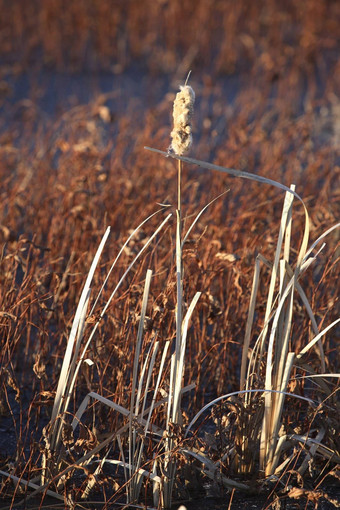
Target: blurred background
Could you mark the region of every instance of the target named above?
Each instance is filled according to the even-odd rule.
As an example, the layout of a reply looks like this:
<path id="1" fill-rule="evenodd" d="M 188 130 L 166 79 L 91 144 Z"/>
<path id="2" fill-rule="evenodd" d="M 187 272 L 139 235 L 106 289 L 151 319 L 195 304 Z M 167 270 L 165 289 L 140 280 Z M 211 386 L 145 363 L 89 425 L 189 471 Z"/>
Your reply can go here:
<path id="1" fill-rule="evenodd" d="M 303 144 L 304 119 L 308 116 L 308 135 L 321 144 L 339 144 L 339 4 L 336 0 L 312 0 L 308 2 L 265 0 L 259 2 L 218 0 L 199 1 L 133 0 L 125 1 L 88 0 L 76 1 L 50 0 L 46 2 L 17 0 L 13 2 L 2 0 L 0 24 L 1 92 L 2 120 L 4 125 L 4 111 L 9 104 L 17 106 L 17 118 L 24 109 L 27 115 L 42 115 L 39 121 L 59 117 L 69 108 L 96 102 L 101 120 L 118 123 L 123 115 L 134 119 L 139 129 L 144 125 L 146 112 L 157 106 L 157 121 L 154 130 L 169 128 L 170 114 L 162 116 L 163 108 L 170 110 L 171 98 L 162 106 L 167 93 L 173 94 L 192 69 L 191 83 L 197 89 L 196 151 L 208 149 L 197 144 L 208 130 L 210 150 L 217 144 L 228 143 L 235 130 L 247 150 L 252 133 L 257 129 L 258 137 L 267 138 L 274 125 L 285 118 L 286 130 L 293 121 L 301 123 L 289 149 Z M 99 107 L 108 103 L 109 111 Z M 255 117 L 262 120 L 254 125 Z"/>

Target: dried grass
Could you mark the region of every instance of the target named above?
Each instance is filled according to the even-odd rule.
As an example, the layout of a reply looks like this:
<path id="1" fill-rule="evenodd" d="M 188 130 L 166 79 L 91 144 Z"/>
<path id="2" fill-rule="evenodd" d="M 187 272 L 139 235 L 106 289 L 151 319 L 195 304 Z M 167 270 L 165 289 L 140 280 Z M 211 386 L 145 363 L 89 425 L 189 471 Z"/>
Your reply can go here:
<path id="1" fill-rule="evenodd" d="M 140 84 L 155 95 L 150 99 L 125 103 L 134 90 L 115 90 L 111 97 L 99 96 L 87 103 L 65 108 L 54 122 L 39 110 L 39 85 L 34 82 L 25 102 L 10 96 L 15 74 L 29 68 L 39 47 L 45 64 L 75 70 L 87 66 L 121 71 L 142 56 L 146 70 L 168 72 L 181 77 L 192 67 L 198 100 L 195 109 L 195 155 L 218 166 L 236 168 L 284 183 L 288 187 L 294 182 L 309 211 L 311 239 L 315 239 L 338 220 L 337 107 L 338 67 L 335 60 L 339 7 L 336 2 L 312 2 L 298 11 L 292 4 L 265 2 L 261 8 L 241 2 L 233 10 L 217 2 L 209 10 L 203 1 L 193 10 L 184 2 L 151 2 L 144 11 L 135 2 L 111 10 L 106 2 L 68 3 L 60 10 L 56 2 L 1 2 L 0 52 L 9 65 L 0 67 L 2 120 L 0 130 L 1 223 L 0 228 L 1 419 L 16 430 L 17 444 L 13 476 L 36 484 L 42 455 L 35 442 L 50 417 L 63 358 L 79 296 L 94 255 L 108 224 L 112 233 L 93 278 L 92 288 L 99 290 L 120 248 L 121 256 L 93 312 L 84 316 L 87 332 L 96 324 L 96 333 L 86 354 L 95 364 L 79 370 L 75 394 L 70 399 L 66 421 L 72 422 L 84 397 L 90 396 L 81 416 L 83 448 L 76 460 L 85 464 L 98 452 L 104 460 L 117 429 L 126 452 L 128 427 L 121 408 L 129 412 L 133 390 L 133 359 L 146 360 L 150 341 L 157 336 L 160 354 L 176 331 L 176 284 L 171 220 L 120 285 L 104 315 L 102 311 L 123 274 L 159 225 L 155 216 L 124 246 L 130 230 L 157 209 L 156 203 L 176 204 L 176 169 L 173 161 L 141 149 L 146 144 L 165 149 L 169 144 L 171 97 L 161 100 L 163 91 L 154 75 Z M 186 413 L 181 413 L 185 425 L 213 397 L 236 392 L 245 384 L 248 348 L 261 333 L 272 308 L 265 309 L 282 208 L 282 194 L 257 183 L 235 179 L 188 165 L 182 175 L 182 236 L 187 242 L 181 246 L 183 266 L 183 316 L 197 290 L 201 292 L 186 340 L 185 377 L 182 386 L 196 383 L 196 390 L 183 398 Z M 325 247 L 294 287 L 302 300 L 292 305 L 295 318 L 291 334 L 299 363 L 290 365 L 290 375 L 276 358 L 273 364 L 278 368 L 276 387 L 321 402 L 318 411 L 285 396 L 285 414 L 280 418 L 286 431 L 267 454 L 274 476 L 287 480 L 296 463 L 305 477 L 331 469 L 325 455 L 339 455 L 336 412 L 336 379 L 329 377 L 339 372 L 335 333 L 317 336 L 337 320 L 338 280 L 338 233 L 331 231 Z M 230 482 L 248 485 L 235 479 L 235 469 L 245 461 L 235 461 L 235 452 L 210 450 L 201 444 L 194 468 L 209 477 L 221 473 L 221 483 L 230 488 Z M 139 468 L 156 478 L 165 452 L 157 448 L 154 459 L 148 455 L 156 442 L 145 432 L 136 436 L 135 463 L 119 459 L 126 468 L 127 482 Z M 226 412 L 226 420 L 241 420 L 248 432 L 253 419 L 260 428 L 261 397 L 254 391 L 247 420 L 241 410 L 244 399 L 241 394 Z M 162 378 L 158 400 L 148 430 L 165 430 L 169 389 Z M 151 266 L 153 270 L 140 354 L 136 348 L 146 271 Z M 291 258 L 296 262 L 305 218 L 297 206 L 290 238 Z M 195 450 L 177 431 L 176 460 L 180 470 Z M 322 340 L 327 380 L 320 380 L 320 355 L 314 348 L 315 338 Z M 222 73 L 238 70 L 241 74 L 229 94 L 229 78 Z M 110 471 L 104 490 L 117 479 L 124 494 L 126 482 Z M 248 323 L 247 338 L 241 359 L 249 302 L 254 304 Z M 223 428 L 229 444 L 237 435 L 232 425 Z M 268 393 L 267 402 L 276 403 L 278 416 L 284 402 Z M 252 286 L 255 259 L 262 277 Z M 11 483 L 4 481 L 1 493 L 13 496 Z M 71 460 L 60 476 L 75 472 Z M 155 375 L 161 364 L 162 355 L 154 357 Z M 85 41 L 94 41 L 84 61 Z M 213 200 L 227 188 L 231 190 L 223 199 Z M 284 349 L 292 353 L 287 331 Z M 172 366 L 164 362 L 164 372 L 168 378 Z M 239 460 L 246 450 L 240 438 Z M 6 459 L 2 457 L 1 471 L 7 472 Z M 44 490 L 57 490 L 56 481 Z M 263 364 L 269 353 L 263 345 Z M 150 375 L 153 389 L 158 378 Z M 109 407 L 102 398 L 120 407 Z M 21 55 L 14 66 L 13 54 Z M 91 481 L 89 472 L 83 488 Z M 306 84 L 308 93 L 301 104 Z M 186 55 L 180 65 L 178 55 Z M 195 217 L 209 203 L 209 208 Z M 154 493 L 161 491 L 154 483 Z"/>

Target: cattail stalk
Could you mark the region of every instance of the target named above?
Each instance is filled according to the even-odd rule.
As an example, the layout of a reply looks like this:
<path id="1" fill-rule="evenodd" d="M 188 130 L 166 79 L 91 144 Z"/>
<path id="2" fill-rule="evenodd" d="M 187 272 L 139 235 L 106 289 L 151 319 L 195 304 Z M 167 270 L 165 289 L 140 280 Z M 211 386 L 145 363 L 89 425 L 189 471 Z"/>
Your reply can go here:
<path id="1" fill-rule="evenodd" d="M 178 160 L 178 192 L 177 194 L 178 198 L 177 202 L 178 202 L 177 208 L 180 213 L 181 209 L 181 181 L 182 165 L 182 161 L 180 160 Z"/>
<path id="2" fill-rule="evenodd" d="M 177 204 L 176 217 L 176 276 L 177 296 L 176 319 L 176 343 L 171 365 L 171 379 L 173 383 L 172 391 L 170 390 L 168 405 L 168 421 L 166 427 L 168 435 L 165 445 L 165 453 L 164 464 L 166 475 L 163 480 L 164 486 L 162 508 L 170 508 L 173 489 L 176 472 L 176 461 L 171 458 L 171 453 L 174 449 L 176 445 L 176 438 L 170 436 L 170 419 L 172 423 L 182 425 L 181 404 L 181 392 L 178 387 L 182 378 L 181 358 L 182 344 L 183 295 L 183 276 L 182 253 L 182 222 L 181 187 L 182 161 L 178 160 Z M 170 150 L 180 156 L 188 152 L 192 144 L 192 135 L 191 120 L 193 113 L 193 107 L 195 98 L 195 94 L 192 88 L 188 86 L 186 81 L 185 85 L 180 87 L 180 92 L 177 93 L 173 107 L 173 116 L 174 126 L 170 136 L 172 140 Z"/>
<path id="3" fill-rule="evenodd" d="M 193 90 L 187 83 L 190 73 L 189 74 L 185 85 L 180 87 L 180 91 L 176 95 L 173 107 L 173 119 L 174 125 L 171 134 L 172 143 L 171 144 L 171 150 L 176 154 L 181 156 L 189 150 L 192 144 L 192 130 L 191 121 L 193 113 L 193 107 L 195 98 L 195 94 Z M 177 302 L 176 323 L 176 346 L 175 355 L 176 359 L 174 368 L 175 372 L 175 380 L 179 365 L 179 360 L 181 348 L 181 332 L 183 312 L 182 298 L 183 294 L 183 279 L 182 256 L 182 222 L 181 199 L 181 185 L 182 161 L 178 160 L 178 175 L 177 208 L 176 251 Z M 172 418 L 174 422 L 180 423 L 180 403 L 176 403 Z"/>

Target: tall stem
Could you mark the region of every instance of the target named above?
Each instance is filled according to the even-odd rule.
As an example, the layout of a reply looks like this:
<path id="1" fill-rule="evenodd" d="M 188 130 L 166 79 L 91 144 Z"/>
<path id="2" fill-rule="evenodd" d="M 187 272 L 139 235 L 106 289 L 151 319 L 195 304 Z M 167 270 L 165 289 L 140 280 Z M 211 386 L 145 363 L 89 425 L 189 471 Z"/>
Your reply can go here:
<path id="1" fill-rule="evenodd" d="M 182 161 L 180 160 L 178 160 L 178 199 L 178 204 L 177 208 L 179 212 L 180 215 L 181 213 L 181 181 L 182 165 Z"/>
<path id="2" fill-rule="evenodd" d="M 177 220 L 176 225 L 176 273 L 177 295 L 176 326 L 176 338 L 175 357 L 173 365 L 172 405 L 171 414 L 171 421 L 176 424 L 181 423 L 181 392 L 175 392 L 175 388 L 179 383 L 182 374 L 179 373 L 180 367 L 180 362 L 182 338 L 182 302 L 183 282 L 182 273 L 181 220 L 181 182 L 182 162 L 178 160 L 178 195 L 176 215 Z M 176 462 L 173 458 L 171 461 L 171 455 L 176 443 L 176 437 L 168 437 L 166 445 L 165 467 L 168 475 L 164 481 L 164 495 L 163 508 L 170 508 L 172 495 L 176 473 Z M 169 422 L 166 429 L 169 433 Z"/>
<path id="3" fill-rule="evenodd" d="M 181 182 L 182 162 L 178 160 L 178 199 L 177 218 L 176 241 L 176 269 L 177 291 L 177 302 L 176 325 L 176 355 L 175 372 L 176 376 L 175 381 L 180 375 L 178 373 L 181 345 L 182 308 L 182 294 L 183 290 L 182 265 L 182 254 L 181 241 L 182 235 L 181 230 Z M 178 416 L 180 412 L 180 402 L 174 403 L 175 405 L 173 420 L 177 422 Z"/>

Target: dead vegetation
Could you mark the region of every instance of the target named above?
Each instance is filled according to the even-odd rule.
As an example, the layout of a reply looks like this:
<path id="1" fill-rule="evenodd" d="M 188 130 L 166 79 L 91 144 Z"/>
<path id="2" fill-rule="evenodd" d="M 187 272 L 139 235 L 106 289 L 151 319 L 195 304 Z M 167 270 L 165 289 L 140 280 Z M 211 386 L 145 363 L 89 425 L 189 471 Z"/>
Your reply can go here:
<path id="1" fill-rule="evenodd" d="M 139 386 L 133 375 L 136 339 L 140 333 L 140 367 L 146 362 L 140 397 L 146 394 L 145 408 L 150 407 L 165 346 L 170 354 L 176 335 L 176 252 L 177 162 L 145 150 L 144 145 L 166 150 L 170 143 L 172 101 L 189 68 L 193 71 L 191 82 L 196 94 L 192 157 L 226 167 L 254 173 L 290 186 L 293 182 L 308 208 L 311 243 L 339 220 L 339 103 L 340 69 L 337 61 L 339 2 L 313 0 L 303 7 L 277 0 L 259 4 L 219 2 L 146 2 L 142 10 L 137 2 L 0 2 L 0 103 L 2 114 L 0 126 L 0 236 L 1 434 L 14 440 L 1 444 L 1 471 L 38 485 L 48 481 L 48 488 L 71 507 L 95 490 L 108 506 L 127 492 L 129 500 L 152 498 L 152 488 L 161 495 L 167 466 L 176 464 L 179 476 L 172 490 L 186 499 L 206 478 L 228 489 L 259 490 L 273 474 L 273 451 L 250 455 L 259 445 L 265 399 L 257 393 L 247 400 L 241 394 L 217 403 L 211 414 L 202 413 L 193 434 L 184 435 L 189 423 L 204 405 L 216 397 L 240 390 L 243 341 L 251 299 L 255 260 L 259 253 L 273 264 L 285 193 L 274 188 L 185 164 L 182 174 L 182 221 L 183 236 L 199 211 L 220 193 L 231 190 L 212 204 L 196 223 L 182 251 L 183 273 L 183 317 L 197 291 L 202 292 L 192 316 L 186 346 L 184 386 L 197 385 L 183 397 L 180 419 L 168 420 L 166 400 L 169 393 L 170 356 L 165 358 L 149 434 L 143 433 L 145 422 L 134 421 L 100 398 L 128 410 Z M 310 349 L 299 366 L 293 364 L 286 391 L 313 400 L 314 406 L 286 397 L 279 433 L 282 470 L 271 482 L 277 493 L 318 502 L 324 478 L 336 479 L 339 460 L 337 378 L 306 380 L 305 375 L 320 374 L 322 359 L 326 373 L 337 375 L 339 370 L 335 328 L 322 337 L 323 358 L 316 349 Z M 68 407 L 59 413 L 59 451 L 49 445 L 57 421 L 50 422 L 63 359 L 80 295 L 98 245 L 109 224 L 112 230 L 93 276 L 89 310 L 84 316 L 85 342 L 95 324 L 96 330 L 79 373 Z M 300 280 L 320 331 L 338 319 L 338 229 L 325 238 L 326 246 Z M 47 116 L 40 100 L 52 100 L 39 79 L 49 69 L 74 73 L 86 70 L 112 72 L 112 90 L 109 94 L 95 93 L 87 104 L 69 98 L 65 89 L 65 101 Z M 294 319 L 288 340 L 290 350 L 297 354 L 315 337 L 312 322 L 300 298 L 292 304 Z M 257 291 L 254 328 L 249 339 L 252 348 L 264 325 L 271 266 L 266 264 Z M 294 228 L 291 234 L 291 257 L 296 264 L 305 223 L 303 208 L 294 202 Z M 100 315 L 121 277 L 170 211 L 172 216 L 125 278 L 104 315 Z M 4 476 L 0 492 L 9 505 L 22 496 L 22 485 Z M 265 346 L 255 374 L 251 372 L 253 390 L 263 387 L 267 363 Z M 116 80 L 123 72 L 146 76 L 136 86 L 128 82 L 126 91 L 116 88 Z M 91 308 L 108 271 L 121 248 L 122 253 L 92 314 Z M 87 393 L 89 407 L 75 432 L 69 427 Z M 142 480 L 122 461 L 131 444 L 130 458 L 149 475 Z M 142 305 L 148 267 L 153 273 L 141 329 Z M 125 241 L 142 221 L 160 208 L 159 203 L 170 205 L 139 228 L 125 247 Z M 76 468 L 75 463 L 88 454 L 96 462 Z M 153 442 L 165 429 L 168 448 Z M 105 459 L 119 459 L 120 468 L 100 464 Z M 22 95 L 17 87 L 27 73 L 30 78 Z M 204 419 L 213 421 L 215 430 L 205 426 Z M 271 442 L 269 425 L 265 433 Z"/>

